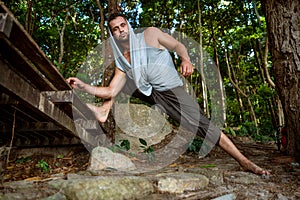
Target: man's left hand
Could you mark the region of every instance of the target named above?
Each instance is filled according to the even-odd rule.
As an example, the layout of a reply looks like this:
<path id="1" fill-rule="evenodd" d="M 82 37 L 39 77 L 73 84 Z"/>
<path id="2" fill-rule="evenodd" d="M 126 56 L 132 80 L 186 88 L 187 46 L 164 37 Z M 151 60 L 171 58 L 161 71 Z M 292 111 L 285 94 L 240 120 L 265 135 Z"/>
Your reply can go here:
<path id="1" fill-rule="evenodd" d="M 184 60 L 181 62 L 180 71 L 181 72 L 183 76 L 189 76 L 193 73 L 194 69 L 194 68 L 191 62 L 186 60 Z"/>

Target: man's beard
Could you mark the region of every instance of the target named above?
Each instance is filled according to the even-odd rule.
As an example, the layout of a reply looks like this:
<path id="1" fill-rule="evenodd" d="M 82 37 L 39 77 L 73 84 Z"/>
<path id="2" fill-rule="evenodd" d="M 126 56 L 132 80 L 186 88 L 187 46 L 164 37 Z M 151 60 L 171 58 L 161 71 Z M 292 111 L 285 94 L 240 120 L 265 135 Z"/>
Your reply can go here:
<path id="1" fill-rule="evenodd" d="M 114 38 L 119 42 L 128 42 L 129 40 L 129 34 L 127 33 L 122 36 L 120 35 L 117 37 Z"/>

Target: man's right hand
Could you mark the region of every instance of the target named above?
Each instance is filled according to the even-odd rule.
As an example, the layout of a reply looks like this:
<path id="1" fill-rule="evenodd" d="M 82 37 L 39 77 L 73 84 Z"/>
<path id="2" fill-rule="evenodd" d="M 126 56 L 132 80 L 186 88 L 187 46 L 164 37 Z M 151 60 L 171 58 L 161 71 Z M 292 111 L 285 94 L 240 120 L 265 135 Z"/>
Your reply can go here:
<path id="1" fill-rule="evenodd" d="M 82 82 L 82 81 L 75 77 L 71 77 L 67 79 L 66 80 L 66 81 L 72 88 L 80 90 L 84 90 L 86 85 L 86 83 Z"/>

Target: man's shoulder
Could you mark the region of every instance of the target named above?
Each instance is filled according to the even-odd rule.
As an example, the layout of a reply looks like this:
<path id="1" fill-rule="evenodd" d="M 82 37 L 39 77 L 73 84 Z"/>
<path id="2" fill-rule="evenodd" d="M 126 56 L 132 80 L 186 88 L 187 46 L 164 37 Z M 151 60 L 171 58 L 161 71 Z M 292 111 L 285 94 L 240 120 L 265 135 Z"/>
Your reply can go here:
<path id="1" fill-rule="evenodd" d="M 153 27 L 149 27 L 145 29 L 144 32 L 144 36 L 147 40 L 147 38 L 152 38 L 153 41 L 155 38 L 159 38 L 162 33 L 162 32 L 159 28 Z"/>
<path id="2" fill-rule="evenodd" d="M 159 28 L 153 27 L 148 27 L 144 32 L 144 38 L 147 44 L 153 47 L 161 49 L 165 49 L 165 46 L 160 43 L 160 38 L 164 38 L 164 32 L 162 32 Z"/>
<path id="3" fill-rule="evenodd" d="M 143 31 L 146 33 L 157 33 L 162 31 L 158 28 L 156 27 L 148 27 Z"/>

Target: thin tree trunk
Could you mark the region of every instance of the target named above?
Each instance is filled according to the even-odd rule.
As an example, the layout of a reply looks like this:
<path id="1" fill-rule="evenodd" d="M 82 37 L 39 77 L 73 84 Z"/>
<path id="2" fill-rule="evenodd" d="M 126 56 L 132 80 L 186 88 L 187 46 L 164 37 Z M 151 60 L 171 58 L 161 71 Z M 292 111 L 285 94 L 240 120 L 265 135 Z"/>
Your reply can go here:
<path id="1" fill-rule="evenodd" d="M 99 0 L 96 0 L 97 5 L 100 11 L 100 23 L 101 37 L 101 41 L 104 42 L 105 38 L 105 29 L 104 25 L 105 21 L 104 16 L 104 11 L 103 7 L 100 2 Z"/>
<path id="2" fill-rule="evenodd" d="M 105 49 L 105 63 L 107 63 L 109 64 L 107 68 L 106 66 L 104 69 L 103 76 L 103 86 L 108 86 L 110 82 L 113 77 L 115 68 L 115 64 L 114 61 L 112 61 L 113 58 L 111 48 L 108 46 L 106 46 Z M 113 13 L 118 12 L 120 11 L 119 0 L 109 0 L 108 3 L 108 15 L 112 14 Z M 108 44 L 107 42 L 106 44 Z"/>
<path id="3" fill-rule="evenodd" d="M 270 76 L 268 68 L 268 55 L 269 51 L 268 48 L 269 42 L 268 42 L 269 40 L 267 36 L 265 39 L 266 43 L 265 41 L 266 45 L 265 43 L 265 49 L 262 60 L 263 62 L 262 61 L 265 76 L 267 81 L 272 88 L 275 88 L 275 85 Z"/>
<path id="4" fill-rule="evenodd" d="M 249 111 L 251 119 L 255 124 L 255 127 L 258 127 L 256 116 L 250 99 L 248 95 L 240 89 L 238 85 L 236 80 L 235 81 L 232 79 L 231 72 L 232 71 L 229 62 L 228 54 L 226 52 L 225 56 L 226 55 L 225 57 L 228 70 L 228 76 L 230 81 L 235 88 L 237 92 L 241 94 L 243 97 L 247 99 L 247 102 L 250 110 Z M 256 133 L 257 135 L 258 133 L 258 128 Z"/>
<path id="5" fill-rule="evenodd" d="M 116 66 L 114 61 L 112 51 L 110 47 L 108 42 L 105 42 L 104 51 L 102 51 L 104 54 L 104 64 L 103 71 L 102 86 L 108 86 L 110 83 L 114 75 L 114 71 Z M 116 126 L 114 118 L 111 112 L 110 112 L 107 119 L 105 123 L 102 124 L 102 126 L 105 131 L 107 135 L 111 140 L 112 144 L 113 143 L 115 142 L 114 131 Z M 108 15 L 120 11 L 119 1 L 117 0 L 109 0 L 108 3 Z M 104 15 L 103 8 L 98 0 L 97 0 L 97 4 L 99 8 L 100 12 L 101 21 L 100 26 L 102 30 L 101 38 L 103 39 L 102 42 L 104 42 Z"/>
<path id="6" fill-rule="evenodd" d="M 204 75 L 204 71 L 203 56 L 203 50 L 202 45 L 203 47 L 202 36 L 202 28 L 201 15 L 200 0 L 198 0 L 198 10 L 199 16 L 198 20 L 199 26 L 199 47 L 200 61 L 199 65 L 201 80 L 202 89 L 203 105 L 203 111 L 206 115 L 209 119 L 210 117 L 210 113 L 208 101 L 208 95 L 206 79 Z"/>
<path id="7" fill-rule="evenodd" d="M 217 88 L 218 92 L 220 95 L 220 101 L 219 103 L 215 102 L 215 104 L 219 104 L 219 110 L 216 112 L 214 112 L 215 114 L 220 116 L 223 122 L 226 122 L 226 118 L 225 101 L 225 97 L 223 87 L 223 83 L 220 71 L 219 61 L 217 51 L 216 52 L 216 58 L 215 56 L 216 64 L 217 81 L 218 83 Z"/>
<path id="8" fill-rule="evenodd" d="M 276 105 L 273 104 L 273 100 L 272 102 L 270 98 L 269 101 L 271 109 L 272 118 L 275 125 L 276 130 L 278 126 L 280 126 L 284 125 L 284 115 L 282 109 L 281 102 L 279 98 L 276 98 Z M 268 68 L 268 64 L 269 44 L 269 40 L 268 36 L 266 36 L 265 41 L 265 45 L 264 54 L 260 54 L 262 55 L 263 67 L 267 83 L 268 81 L 269 86 L 275 89 L 275 84 L 271 78 Z M 274 109 L 276 106 L 277 108 L 277 112 L 278 120 L 276 119 L 277 117 L 276 117 Z"/>
<path id="9" fill-rule="evenodd" d="M 32 14 L 33 4 L 32 0 L 27 0 L 27 10 L 25 22 L 25 29 L 31 36 L 32 34 L 33 30 L 32 26 L 33 28 L 32 21 Z"/>
<path id="10" fill-rule="evenodd" d="M 257 64 L 259 67 L 262 80 L 263 83 L 268 83 L 268 84 L 271 88 L 275 88 L 275 85 L 270 76 L 268 68 L 268 53 L 269 55 L 268 46 L 268 39 L 266 36 L 265 41 L 265 45 L 264 52 L 262 49 L 259 41 L 258 40 L 254 41 L 252 46 L 254 50 Z M 277 119 L 281 119 L 283 117 L 281 112 L 277 112 L 277 114 L 274 113 L 276 113 L 275 109 L 276 110 L 279 99 L 274 102 L 273 99 L 268 98 L 270 99 L 265 100 L 268 102 L 268 106 L 270 111 L 272 122 L 273 125 L 276 130 L 278 126 L 283 124 Z"/>
<path id="11" fill-rule="evenodd" d="M 263 67 L 262 66 L 262 58 L 261 60 L 262 56 L 261 53 L 260 42 L 257 40 L 253 40 L 251 41 L 252 47 L 253 51 L 254 49 L 254 54 L 256 62 L 260 72 L 260 76 L 262 80 L 263 83 L 266 83 L 266 81 Z"/>
<path id="12" fill-rule="evenodd" d="M 245 110 L 243 102 L 239 92 L 236 87 L 234 87 L 237 100 L 239 105 L 240 111 L 240 116 L 239 118 L 241 123 L 244 123 L 245 121 L 243 113 L 245 113 Z M 228 69 L 231 71 L 228 72 L 231 78 L 235 85 L 238 85 L 238 81 L 236 77 L 235 71 L 232 69 L 230 69 L 231 68 L 230 66 L 232 66 L 232 65 L 229 60 L 229 56 L 230 57 L 228 50 L 226 53 L 226 57 L 225 58 L 227 63 L 228 61 L 227 67 L 228 65 L 230 68 Z"/>
<path id="13" fill-rule="evenodd" d="M 277 108 L 277 112 L 278 120 L 276 120 L 274 109 L 275 105 L 273 105 L 271 100 L 269 100 L 271 106 L 272 116 L 273 121 L 275 121 L 275 128 L 277 129 L 278 126 L 283 126 L 285 123 L 284 114 L 282 109 L 281 100 L 278 98 L 276 98 Z M 266 40 L 264 55 L 262 61 L 263 59 L 263 67 L 267 82 L 268 82 L 269 86 L 272 86 L 270 87 L 274 88 L 276 87 L 274 82 L 273 82 L 269 73 L 268 66 L 268 58 L 269 48 L 268 50 L 269 44 L 269 40 L 268 35 L 265 40 Z"/>
<path id="14" fill-rule="evenodd" d="M 61 64 L 63 59 L 64 51 L 64 34 L 67 22 L 69 15 L 69 8 L 67 8 L 66 13 L 65 20 L 64 18 L 63 26 L 59 34 L 60 35 L 59 39 L 60 37 L 60 51 L 58 60 L 58 64 Z M 59 31 L 59 26 L 58 29 Z"/>

